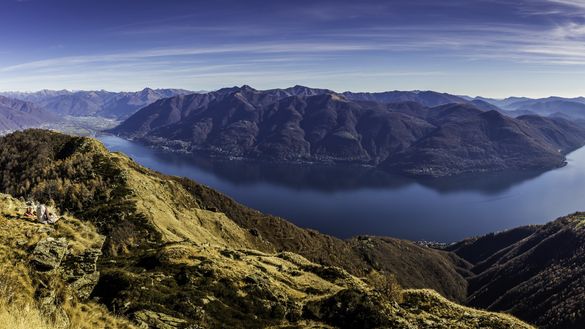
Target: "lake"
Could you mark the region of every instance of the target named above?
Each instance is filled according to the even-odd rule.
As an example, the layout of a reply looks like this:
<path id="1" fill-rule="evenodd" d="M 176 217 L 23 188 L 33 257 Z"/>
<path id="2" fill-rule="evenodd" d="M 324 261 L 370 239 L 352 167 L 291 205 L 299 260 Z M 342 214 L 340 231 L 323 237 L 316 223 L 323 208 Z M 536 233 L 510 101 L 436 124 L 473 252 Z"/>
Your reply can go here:
<path id="1" fill-rule="evenodd" d="M 113 136 L 98 137 L 110 150 L 123 152 L 142 165 L 166 174 L 187 177 L 220 191 L 241 203 L 264 212 L 282 217 L 302 227 L 310 228 L 342 238 L 363 234 L 396 237 L 405 239 L 450 242 L 469 237 L 529 224 L 541 224 L 570 213 L 585 209 L 585 147 L 567 155 L 568 166 L 545 172 L 512 172 L 433 179 L 414 179 L 390 174 L 376 169 L 356 166 L 289 165 L 215 159 L 164 152 Z"/>

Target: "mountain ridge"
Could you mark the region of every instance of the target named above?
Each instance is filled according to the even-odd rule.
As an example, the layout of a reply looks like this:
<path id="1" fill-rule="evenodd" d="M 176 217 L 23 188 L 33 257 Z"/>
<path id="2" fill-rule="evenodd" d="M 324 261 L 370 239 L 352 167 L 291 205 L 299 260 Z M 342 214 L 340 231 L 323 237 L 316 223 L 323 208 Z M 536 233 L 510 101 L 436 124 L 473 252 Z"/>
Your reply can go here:
<path id="1" fill-rule="evenodd" d="M 26 128 L 39 126 L 48 123 L 58 120 L 55 116 L 39 108 L 32 103 L 22 101 L 0 96 L 0 131 L 11 131 Z"/>
<path id="2" fill-rule="evenodd" d="M 302 95 L 291 95 L 284 89 L 261 91 L 245 86 L 241 88 L 229 88 L 206 94 L 195 94 L 164 99 L 145 107 L 110 132 L 153 145 L 188 152 L 208 154 L 214 156 L 249 158 L 262 160 L 335 163 L 353 163 L 377 166 L 411 175 L 443 176 L 471 172 L 533 168 L 548 169 L 564 165 L 564 154 L 583 145 L 585 138 L 585 126 L 569 123 L 559 118 L 552 118 L 533 127 L 535 121 L 524 118 L 509 118 L 496 109 L 482 103 L 480 107 L 472 102 L 450 103 L 430 108 L 417 102 L 395 103 L 382 103 L 370 100 L 352 101 L 346 95 L 329 92 L 324 94 L 302 87 Z M 518 148 L 526 157 L 518 156 L 506 150 L 503 136 L 509 136 L 517 143 L 525 145 L 526 149 Z M 466 144 L 461 151 L 449 144 L 467 140 L 462 134 L 470 134 L 477 142 Z M 443 132 L 431 145 L 432 152 L 420 148 L 421 142 Z M 501 113 L 491 119 L 483 113 Z M 555 134 L 555 138 L 548 136 L 547 129 Z M 471 131 L 485 131 L 475 136 Z M 468 157 L 483 156 L 478 159 Z"/>

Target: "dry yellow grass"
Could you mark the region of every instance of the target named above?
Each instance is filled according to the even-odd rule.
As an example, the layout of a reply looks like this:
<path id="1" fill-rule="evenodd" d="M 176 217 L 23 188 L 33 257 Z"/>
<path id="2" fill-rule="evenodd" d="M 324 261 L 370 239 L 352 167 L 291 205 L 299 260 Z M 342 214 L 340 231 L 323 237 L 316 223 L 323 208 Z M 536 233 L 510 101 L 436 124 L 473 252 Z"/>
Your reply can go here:
<path id="1" fill-rule="evenodd" d="M 171 242 L 189 241 L 201 244 L 206 243 L 221 246 L 229 246 L 235 248 L 250 248 L 254 246 L 251 240 L 250 233 L 243 229 L 234 222 L 221 213 L 204 210 L 194 206 L 197 202 L 194 197 L 175 181 L 162 179 L 136 171 L 130 163 L 130 159 L 121 154 L 114 153 L 110 156 L 124 168 L 129 168 L 124 172 L 129 185 L 134 191 L 133 195 L 139 212 L 145 215 L 148 219 L 158 230 L 166 241 Z"/>
<path id="2" fill-rule="evenodd" d="M 72 291 L 56 276 L 48 284 L 53 288 L 63 301 L 57 310 L 58 316 L 42 310 L 34 298 L 35 290 L 34 278 L 35 272 L 28 264 L 29 251 L 38 241 L 49 236 L 56 238 L 65 237 L 69 244 L 70 252 L 77 253 L 93 247 L 100 246 L 103 241 L 103 237 L 99 235 L 93 226 L 70 216 L 66 216 L 54 226 L 44 225 L 28 220 L 23 216 L 25 206 L 23 202 L 6 195 L 0 194 L 0 262 L 2 270 L 0 274 L 0 329 L 46 329 L 127 329 L 136 328 L 127 320 L 113 315 L 104 307 L 93 302 L 81 302 L 76 300 Z"/>

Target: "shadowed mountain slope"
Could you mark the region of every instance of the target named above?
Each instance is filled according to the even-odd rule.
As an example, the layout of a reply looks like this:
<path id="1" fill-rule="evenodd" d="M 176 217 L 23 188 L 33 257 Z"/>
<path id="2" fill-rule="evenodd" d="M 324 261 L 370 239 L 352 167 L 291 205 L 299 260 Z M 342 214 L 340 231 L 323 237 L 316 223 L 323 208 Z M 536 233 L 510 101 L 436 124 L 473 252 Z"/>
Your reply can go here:
<path id="1" fill-rule="evenodd" d="M 247 86 L 203 94 L 195 94 L 164 99 L 142 109 L 112 131 L 117 134 L 157 146 L 188 152 L 209 154 L 215 156 L 248 158 L 275 161 L 287 161 L 367 164 L 414 175 L 442 176 L 471 172 L 532 168 L 549 169 L 563 165 L 565 154 L 585 144 L 585 128 L 559 118 L 543 120 L 526 116 L 514 119 L 494 111 L 484 111 L 471 103 L 454 103 L 430 108 L 415 102 L 381 104 L 371 101 L 353 101 L 339 94 L 295 87 L 298 95 L 290 96 L 291 91 L 279 90 L 258 91 Z"/>
<path id="2" fill-rule="evenodd" d="M 469 277 L 469 304 L 492 310 L 509 312 L 523 319 L 528 320 L 542 328 L 582 328 L 585 324 L 585 314 L 582 310 L 585 306 L 585 215 L 581 213 L 576 213 L 544 225 L 525 227 L 464 241 L 448 248 L 475 265 L 471 270 L 474 274 Z"/>

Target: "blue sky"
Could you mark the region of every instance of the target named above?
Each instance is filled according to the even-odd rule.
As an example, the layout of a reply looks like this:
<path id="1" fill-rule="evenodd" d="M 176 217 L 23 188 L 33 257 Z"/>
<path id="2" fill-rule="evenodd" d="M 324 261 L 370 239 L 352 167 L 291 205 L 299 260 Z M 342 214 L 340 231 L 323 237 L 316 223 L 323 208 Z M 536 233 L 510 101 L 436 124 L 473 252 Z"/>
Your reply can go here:
<path id="1" fill-rule="evenodd" d="M 248 84 L 261 89 L 291 86 L 297 84 L 328 88 L 338 91 L 433 90 L 459 94 L 499 97 L 518 95 L 535 97 L 552 95 L 567 96 L 585 95 L 585 0 L 513 0 L 307 1 L 259 1 L 99 0 L 0 0 L 0 90 L 81 89 L 138 90 L 146 86 L 156 88 L 170 87 L 197 90 L 211 90 L 226 86 Z"/>

